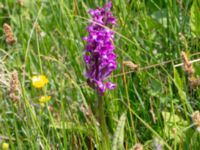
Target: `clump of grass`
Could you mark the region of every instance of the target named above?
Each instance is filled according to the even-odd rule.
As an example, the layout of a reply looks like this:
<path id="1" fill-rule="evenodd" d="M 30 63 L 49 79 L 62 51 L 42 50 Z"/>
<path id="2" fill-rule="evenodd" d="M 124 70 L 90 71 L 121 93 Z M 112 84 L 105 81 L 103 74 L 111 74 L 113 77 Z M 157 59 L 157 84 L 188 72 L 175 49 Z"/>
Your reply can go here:
<path id="1" fill-rule="evenodd" d="M 82 57 L 85 45 L 82 39 L 86 34 L 86 26 L 91 23 L 91 19 L 87 12 L 91 8 L 103 7 L 107 0 L 98 1 L 90 0 L 67 0 L 57 1 L 53 0 L 37 1 L 20 0 L 16 1 L 2 0 L 0 4 L 0 53 L 0 144 L 8 143 L 10 149 L 101 149 L 104 145 L 101 129 L 94 113 L 97 109 L 95 92 L 87 85 L 85 75 L 85 65 Z M 154 0 L 148 1 L 114 0 L 112 10 L 117 19 L 117 26 L 111 30 L 115 33 L 115 45 L 118 64 L 116 69 L 105 81 L 110 80 L 117 84 L 116 88 L 111 92 L 107 92 L 104 101 L 105 122 L 109 131 L 108 140 L 112 150 L 121 149 L 129 150 L 138 143 L 142 143 L 144 149 L 154 149 L 158 150 L 165 149 L 189 149 L 200 150 L 199 133 L 195 131 L 199 127 L 198 120 L 200 105 L 199 72 L 200 74 L 199 59 L 199 15 L 198 10 L 199 2 L 195 0 L 181 1 Z M 44 75 L 48 76 L 48 82 L 37 82 L 37 88 L 33 85 L 32 80 L 33 75 Z M 180 70 L 181 63 L 180 54 L 182 50 L 187 51 L 181 55 L 185 71 Z M 12 95 L 19 96 L 19 103 L 14 103 L 10 99 L 16 98 Z M 11 72 L 16 69 L 17 75 Z"/>

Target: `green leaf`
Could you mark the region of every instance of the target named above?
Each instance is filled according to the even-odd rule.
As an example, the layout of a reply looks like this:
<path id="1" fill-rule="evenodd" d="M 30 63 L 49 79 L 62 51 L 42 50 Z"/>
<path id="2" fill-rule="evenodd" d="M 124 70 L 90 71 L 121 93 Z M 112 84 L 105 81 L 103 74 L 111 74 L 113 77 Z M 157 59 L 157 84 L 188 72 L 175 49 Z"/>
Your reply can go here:
<path id="1" fill-rule="evenodd" d="M 184 86 L 185 82 L 183 81 L 186 81 L 182 78 L 180 76 L 176 69 L 174 67 L 174 83 L 177 89 L 178 89 L 178 93 L 181 100 L 184 105 L 185 109 L 184 107 L 185 110 L 187 106 L 188 111 L 192 113 L 193 111 L 193 110 L 187 98 L 186 91 L 185 93 Z"/>
<path id="2" fill-rule="evenodd" d="M 125 148 L 123 148 L 124 136 L 124 129 L 126 118 L 126 112 L 122 114 L 119 121 L 118 122 L 117 128 L 116 130 L 112 144 L 112 150 L 116 150 L 120 149 L 121 150 Z"/>
<path id="3" fill-rule="evenodd" d="M 188 125 L 187 121 L 183 120 L 184 119 L 178 116 L 179 115 L 171 114 L 173 113 L 163 111 L 162 114 L 162 115 L 164 122 L 164 132 L 167 137 L 167 138 L 171 139 L 176 140 L 177 143 L 181 142 L 182 138 L 183 140 L 185 136 L 183 132 L 183 131 L 187 126 Z"/>
<path id="4" fill-rule="evenodd" d="M 167 28 L 167 12 L 168 14 L 167 9 L 161 9 L 161 10 L 154 12 L 151 16 L 151 17 L 165 28 Z"/>
<path id="5" fill-rule="evenodd" d="M 54 122 L 54 123 L 49 125 L 50 128 L 61 129 L 69 130 L 70 131 L 74 131 L 87 133 L 88 132 L 88 128 L 87 127 L 83 125 L 79 125 L 72 122 Z"/>
<path id="6" fill-rule="evenodd" d="M 190 26 L 192 31 L 194 35 L 199 36 L 200 36 L 200 0 L 194 0 L 190 11 L 191 15 L 190 20 Z"/>
<path id="7" fill-rule="evenodd" d="M 183 87 L 184 83 L 184 82 L 181 78 L 179 74 L 175 68 L 174 70 L 174 81 L 176 88 L 177 86 L 178 92 L 178 93 L 181 99 L 185 101 L 186 101 L 186 94 L 184 90 L 184 85 Z"/>
<path id="8" fill-rule="evenodd" d="M 118 0 L 116 0 L 114 1 L 116 6 L 118 6 L 120 3 L 120 1 Z"/>

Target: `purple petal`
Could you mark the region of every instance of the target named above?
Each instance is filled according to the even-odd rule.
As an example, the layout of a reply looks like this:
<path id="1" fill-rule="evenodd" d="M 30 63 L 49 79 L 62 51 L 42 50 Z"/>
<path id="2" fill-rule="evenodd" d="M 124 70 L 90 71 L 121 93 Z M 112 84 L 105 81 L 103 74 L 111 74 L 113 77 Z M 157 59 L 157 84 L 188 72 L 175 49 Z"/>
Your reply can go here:
<path id="1" fill-rule="evenodd" d="M 96 83 L 98 87 L 98 89 L 100 93 L 104 93 L 106 89 L 106 87 L 101 81 L 97 81 Z"/>
<path id="2" fill-rule="evenodd" d="M 107 81 L 106 86 L 109 90 L 112 90 L 116 88 L 116 84 L 110 83 L 112 82 L 108 82 Z"/>
<path id="3" fill-rule="evenodd" d="M 111 9 L 112 5 L 112 1 L 104 5 L 104 7 L 95 9 L 90 9 L 89 12 L 92 18 L 88 27 L 87 26 L 87 30 L 90 34 L 82 39 L 87 42 L 83 57 L 86 65 L 86 75 L 88 79 L 88 85 L 93 88 L 97 90 L 101 93 L 104 93 L 106 89 L 113 90 L 116 85 L 112 83 L 108 82 L 104 84 L 104 80 L 112 73 L 112 71 L 116 69 L 117 65 L 116 59 L 116 55 L 114 52 L 115 47 L 113 43 L 114 39 L 114 32 L 110 29 L 116 23 L 116 19 L 112 14 Z M 106 28 L 101 25 L 109 26 L 109 28 Z"/>

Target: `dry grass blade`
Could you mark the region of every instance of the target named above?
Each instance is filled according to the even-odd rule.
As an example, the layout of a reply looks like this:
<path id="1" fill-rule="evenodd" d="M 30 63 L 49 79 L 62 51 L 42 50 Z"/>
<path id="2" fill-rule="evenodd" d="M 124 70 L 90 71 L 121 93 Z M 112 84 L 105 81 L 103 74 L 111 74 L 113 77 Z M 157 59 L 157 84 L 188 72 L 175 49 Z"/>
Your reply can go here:
<path id="1" fill-rule="evenodd" d="M 123 65 L 131 69 L 131 70 L 138 71 L 139 69 L 139 65 L 135 64 L 131 61 L 123 61 Z"/>

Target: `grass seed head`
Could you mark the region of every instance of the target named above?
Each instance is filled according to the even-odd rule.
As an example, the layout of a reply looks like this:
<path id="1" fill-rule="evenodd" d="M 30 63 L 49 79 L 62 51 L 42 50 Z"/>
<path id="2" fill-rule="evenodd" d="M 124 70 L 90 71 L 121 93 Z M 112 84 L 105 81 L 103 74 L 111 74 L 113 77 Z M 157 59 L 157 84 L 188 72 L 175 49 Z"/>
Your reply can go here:
<path id="1" fill-rule="evenodd" d="M 195 111 L 192 115 L 192 120 L 194 124 L 198 127 L 200 127 L 200 112 L 199 111 Z"/>
<path id="2" fill-rule="evenodd" d="M 163 145 L 162 141 L 157 138 L 156 137 L 153 141 L 152 145 L 153 143 L 152 147 L 153 145 L 153 148 L 155 150 L 163 150 Z"/>
<path id="3" fill-rule="evenodd" d="M 189 77 L 188 79 L 190 88 L 193 89 L 197 88 L 200 84 L 200 78 L 199 77 L 195 78 L 197 77 Z"/>
<path id="4" fill-rule="evenodd" d="M 132 150 L 143 150 L 143 145 L 139 143 L 135 144 Z"/>
<path id="5" fill-rule="evenodd" d="M 89 116 L 91 115 L 91 110 L 88 109 L 90 108 L 88 108 L 83 104 L 81 104 L 79 110 L 80 108 L 80 110 L 84 115 Z"/>
<path id="6" fill-rule="evenodd" d="M 10 84 L 9 93 L 9 97 L 15 102 L 19 100 L 19 95 L 18 97 L 19 93 L 19 83 L 17 71 L 13 71 L 11 74 Z"/>
<path id="7" fill-rule="evenodd" d="M 181 53 L 182 60 L 184 65 L 183 64 L 184 69 L 188 76 L 193 76 L 194 72 L 194 70 L 191 63 L 189 61 L 187 55 L 183 50 Z"/>
<path id="8" fill-rule="evenodd" d="M 40 25 L 36 22 L 34 22 L 33 25 L 33 27 L 37 33 L 40 33 L 41 29 Z"/>
<path id="9" fill-rule="evenodd" d="M 6 23 L 4 23 L 3 28 L 6 38 L 6 43 L 11 45 L 15 43 L 16 41 L 16 40 L 13 33 L 12 29 L 10 25 Z"/>
<path id="10" fill-rule="evenodd" d="M 186 38 L 184 34 L 180 32 L 178 35 L 179 35 L 179 39 L 182 44 L 183 46 L 184 44 L 184 48 L 187 49 L 188 49 L 188 43 Z"/>
<path id="11" fill-rule="evenodd" d="M 135 64 L 131 61 L 123 61 L 123 65 L 126 66 L 132 70 L 137 71 L 139 70 L 139 65 Z"/>
<path id="12" fill-rule="evenodd" d="M 10 88 L 10 92 L 13 92 L 17 90 L 18 84 L 18 76 L 17 71 L 13 71 L 11 74 Z"/>

